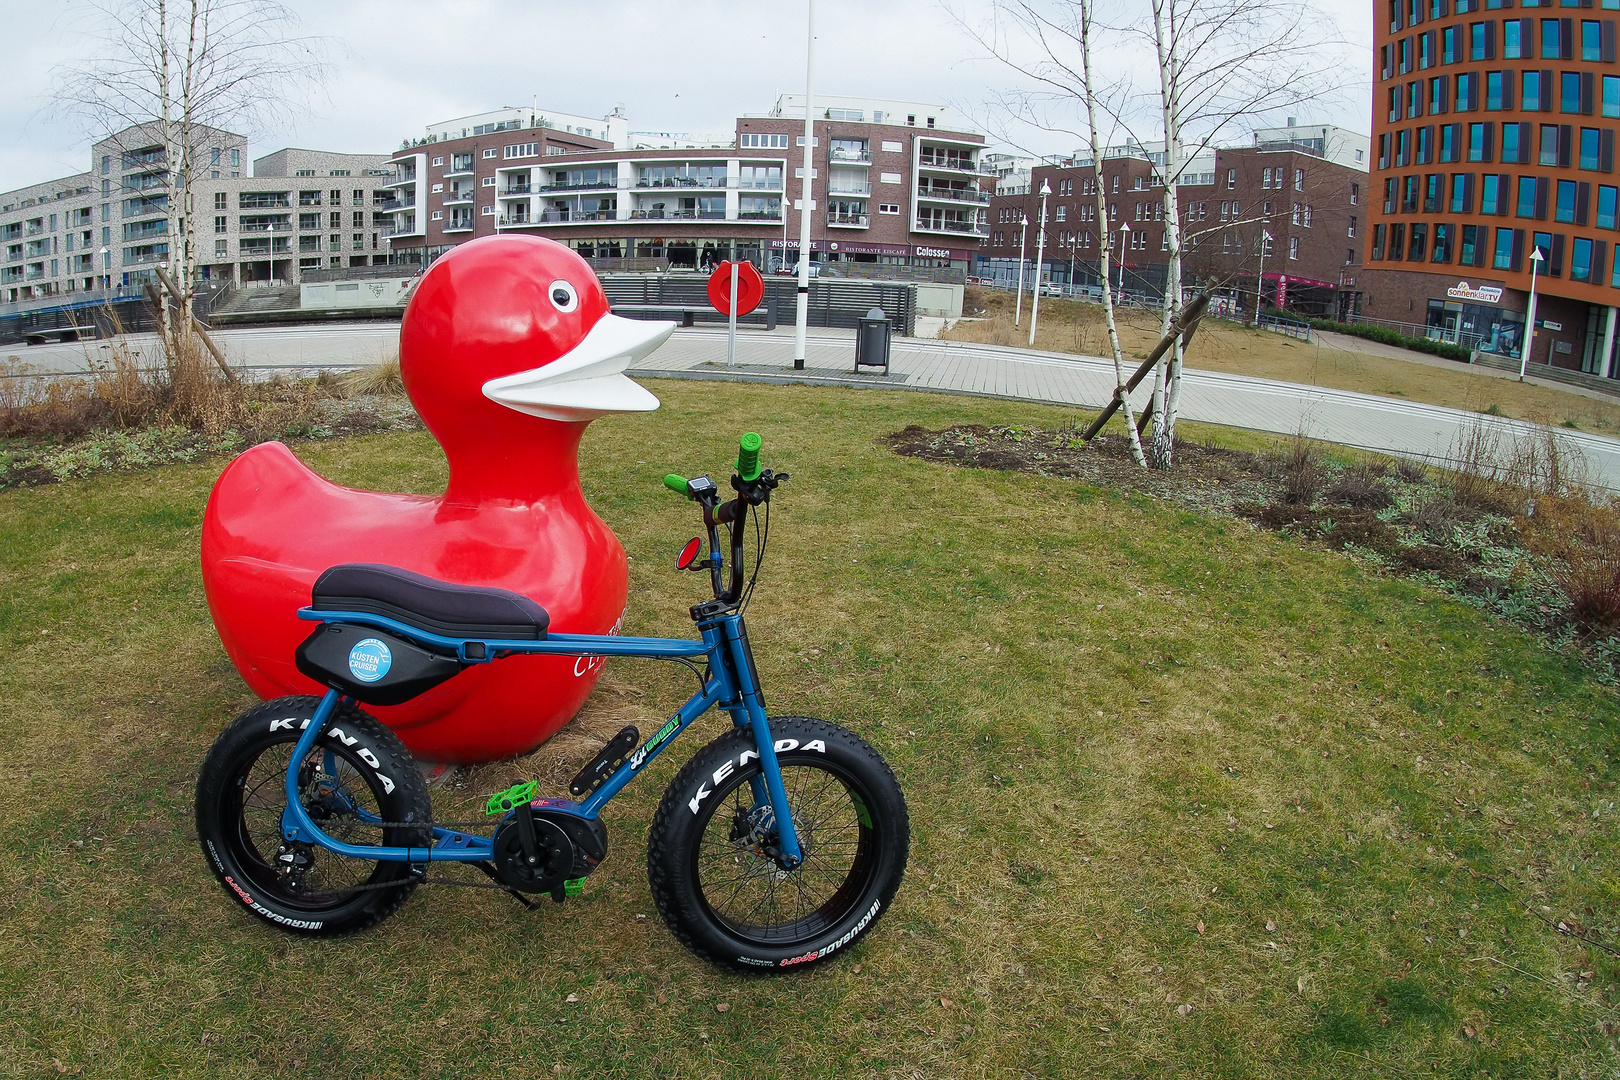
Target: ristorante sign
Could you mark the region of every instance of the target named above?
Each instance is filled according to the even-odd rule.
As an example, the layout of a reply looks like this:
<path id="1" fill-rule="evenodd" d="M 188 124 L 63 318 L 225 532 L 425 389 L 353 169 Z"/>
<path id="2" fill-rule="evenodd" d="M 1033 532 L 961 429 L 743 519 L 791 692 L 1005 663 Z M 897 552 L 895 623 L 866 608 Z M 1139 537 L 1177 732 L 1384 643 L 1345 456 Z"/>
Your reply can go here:
<path id="1" fill-rule="evenodd" d="M 1457 299 L 1473 300 L 1494 304 L 1500 301 L 1503 291 L 1501 287 L 1487 286 L 1471 286 L 1467 281 L 1462 281 L 1446 290 L 1448 298 Z"/>

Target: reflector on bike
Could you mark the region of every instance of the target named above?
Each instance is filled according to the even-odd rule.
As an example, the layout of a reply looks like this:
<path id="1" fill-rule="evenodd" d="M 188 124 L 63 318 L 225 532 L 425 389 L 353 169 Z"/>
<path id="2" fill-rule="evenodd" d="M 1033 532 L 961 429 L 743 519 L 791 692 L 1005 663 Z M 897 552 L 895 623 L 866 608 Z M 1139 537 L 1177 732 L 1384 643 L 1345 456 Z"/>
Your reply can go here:
<path id="1" fill-rule="evenodd" d="M 677 559 L 677 568 L 681 570 L 689 569 L 701 551 L 701 542 L 699 537 L 693 537 L 683 548 Z"/>

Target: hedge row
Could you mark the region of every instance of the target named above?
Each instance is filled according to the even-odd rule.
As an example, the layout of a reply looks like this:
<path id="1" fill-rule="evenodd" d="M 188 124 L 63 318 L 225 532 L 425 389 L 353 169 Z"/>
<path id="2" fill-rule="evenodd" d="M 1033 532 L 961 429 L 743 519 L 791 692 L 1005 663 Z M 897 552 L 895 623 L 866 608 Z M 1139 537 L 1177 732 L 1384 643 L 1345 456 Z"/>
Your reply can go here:
<path id="1" fill-rule="evenodd" d="M 1290 312 L 1288 316 L 1308 323 L 1315 329 L 1355 336 L 1385 344 L 1400 347 L 1467 363 L 1470 359 L 1472 350 L 1456 344 L 1424 338 L 1413 338 L 1383 327 L 1359 324 L 1343 323 Z"/>

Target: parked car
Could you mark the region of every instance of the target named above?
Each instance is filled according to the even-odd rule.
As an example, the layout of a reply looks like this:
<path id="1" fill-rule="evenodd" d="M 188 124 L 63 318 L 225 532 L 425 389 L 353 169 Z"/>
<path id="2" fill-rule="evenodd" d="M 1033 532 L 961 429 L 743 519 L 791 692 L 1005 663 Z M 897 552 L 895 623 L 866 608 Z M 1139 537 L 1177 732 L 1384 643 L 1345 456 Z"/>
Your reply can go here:
<path id="1" fill-rule="evenodd" d="M 798 276 L 799 272 L 799 265 L 797 263 L 790 265 L 785 265 L 777 269 L 776 273 L 781 275 Z M 809 265 L 809 277 L 814 278 L 819 277 L 820 265 L 812 261 Z"/>

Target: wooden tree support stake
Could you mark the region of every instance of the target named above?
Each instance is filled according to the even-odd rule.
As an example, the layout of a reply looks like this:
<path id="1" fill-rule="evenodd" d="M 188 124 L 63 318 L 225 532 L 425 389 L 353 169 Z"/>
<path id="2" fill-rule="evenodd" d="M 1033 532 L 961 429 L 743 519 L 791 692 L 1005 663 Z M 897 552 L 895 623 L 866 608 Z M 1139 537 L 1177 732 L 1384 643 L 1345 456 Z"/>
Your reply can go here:
<path id="1" fill-rule="evenodd" d="M 1172 321 L 1170 328 L 1152 352 L 1126 383 L 1124 394 L 1132 392 L 1152 370 L 1179 337 L 1184 337 L 1184 345 L 1191 341 L 1192 334 L 1207 308 L 1210 296 L 1207 292 L 1201 292 L 1180 311 Z M 1123 395 L 1116 389 L 1115 397 L 1098 417 L 1081 436 L 1084 441 L 1089 441 L 1097 435 L 1122 404 Z M 1151 407 L 1143 412 L 1144 417 L 1149 414 Z"/>
<path id="2" fill-rule="evenodd" d="M 213 341 L 200 321 L 193 314 L 188 316 L 192 327 L 214 358 L 228 381 L 234 382 L 236 377 L 226 362 L 221 352 Z M 168 292 L 182 311 L 186 310 L 184 298 L 175 283 L 161 265 L 154 268 L 158 277 Z"/>

